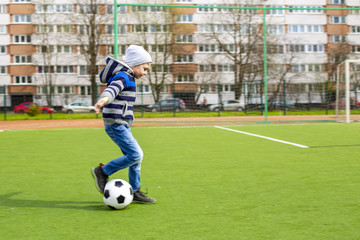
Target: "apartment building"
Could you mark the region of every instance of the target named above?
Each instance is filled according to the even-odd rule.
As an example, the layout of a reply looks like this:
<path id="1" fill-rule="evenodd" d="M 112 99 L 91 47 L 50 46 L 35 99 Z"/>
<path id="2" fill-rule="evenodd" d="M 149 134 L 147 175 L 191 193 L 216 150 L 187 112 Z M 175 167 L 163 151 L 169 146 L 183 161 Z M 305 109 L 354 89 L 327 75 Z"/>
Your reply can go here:
<path id="1" fill-rule="evenodd" d="M 217 102 L 219 89 L 223 99 L 229 99 L 249 97 L 253 101 L 258 101 L 262 96 L 264 89 L 263 23 L 265 18 L 267 34 L 268 91 L 270 95 L 279 90 L 283 83 L 287 84 L 287 89 L 296 93 L 297 100 L 308 101 L 307 97 L 299 97 L 299 92 L 305 96 L 309 92 L 316 93 L 311 101 L 320 102 L 325 82 L 332 82 L 336 74 L 334 66 L 346 58 L 358 59 L 360 55 L 360 10 L 325 10 L 321 8 L 355 8 L 360 6 L 359 0 L 257 0 L 253 1 L 227 0 L 189 0 L 137 1 L 125 0 L 120 3 L 140 3 L 186 5 L 192 7 L 184 8 L 172 8 L 129 6 L 121 6 L 117 9 L 118 29 L 119 60 L 129 44 L 139 44 L 144 46 L 154 58 L 153 68 L 150 74 L 138 83 L 139 93 L 137 103 L 151 104 L 155 101 L 172 95 L 183 98 L 191 106 L 199 104 L 205 96 L 210 103 Z M 91 104 L 91 95 L 95 90 L 97 95 L 104 89 L 104 85 L 97 84 L 94 89 L 91 83 L 89 60 L 86 55 L 88 48 L 82 41 L 90 29 L 86 22 L 81 22 L 81 14 L 89 12 L 89 2 L 73 0 L 1 0 L 0 8 L 0 106 L 4 106 L 4 91 L 8 108 L 25 101 L 33 101 L 43 105 L 48 105 L 50 95 L 52 106 L 60 106 L 75 101 L 79 101 Z M 113 0 L 98 0 L 96 33 L 101 36 L 95 70 L 100 71 L 107 55 L 114 56 Z M 266 18 L 262 9 L 245 9 L 231 10 L 230 6 L 257 7 L 273 7 L 266 11 Z M 239 40 L 235 32 L 240 33 L 243 39 Z M 215 6 L 221 6 L 224 8 L 210 8 Z M 298 9 L 280 9 L 284 7 Z"/>

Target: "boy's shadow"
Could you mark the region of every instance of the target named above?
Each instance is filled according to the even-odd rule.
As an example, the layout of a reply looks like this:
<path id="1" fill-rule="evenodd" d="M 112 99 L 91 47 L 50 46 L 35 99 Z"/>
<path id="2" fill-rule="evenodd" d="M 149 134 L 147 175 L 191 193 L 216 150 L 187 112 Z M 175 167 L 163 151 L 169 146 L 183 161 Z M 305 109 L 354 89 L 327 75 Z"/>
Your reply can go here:
<path id="1" fill-rule="evenodd" d="M 11 193 L 0 195 L 0 206 L 4 206 L 12 208 L 21 207 L 47 208 L 54 208 L 73 209 L 93 211 L 104 211 L 110 209 L 100 202 L 92 201 L 57 201 L 39 200 L 17 199 L 13 199 L 12 197 L 21 193 L 20 191 Z"/>

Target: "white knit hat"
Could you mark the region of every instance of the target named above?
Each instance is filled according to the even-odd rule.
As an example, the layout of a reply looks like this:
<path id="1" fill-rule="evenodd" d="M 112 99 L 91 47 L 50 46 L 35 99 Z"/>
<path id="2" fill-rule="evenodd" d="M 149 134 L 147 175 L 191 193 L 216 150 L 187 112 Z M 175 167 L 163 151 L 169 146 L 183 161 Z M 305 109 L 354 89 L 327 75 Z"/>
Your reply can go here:
<path id="1" fill-rule="evenodd" d="M 124 60 L 127 65 L 131 67 L 140 65 L 146 63 L 151 63 L 152 61 L 150 54 L 142 47 L 137 45 L 130 45 L 126 50 Z"/>

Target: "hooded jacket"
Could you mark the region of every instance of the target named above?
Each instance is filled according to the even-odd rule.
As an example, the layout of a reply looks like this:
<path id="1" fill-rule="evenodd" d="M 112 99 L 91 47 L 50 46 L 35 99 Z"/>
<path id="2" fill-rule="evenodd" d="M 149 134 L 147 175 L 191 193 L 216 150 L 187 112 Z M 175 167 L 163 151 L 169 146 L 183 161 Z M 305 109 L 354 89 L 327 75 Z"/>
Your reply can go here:
<path id="1" fill-rule="evenodd" d="M 107 86 L 100 96 L 100 98 L 107 97 L 109 98 L 108 104 L 103 107 L 103 120 L 105 125 L 109 125 L 118 124 L 131 126 L 134 121 L 133 108 L 136 98 L 136 85 L 133 70 L 127 65 L 108 56 L 106 60 L 106 65 L 99 75 L 101 83 L 106 83 Z"/>

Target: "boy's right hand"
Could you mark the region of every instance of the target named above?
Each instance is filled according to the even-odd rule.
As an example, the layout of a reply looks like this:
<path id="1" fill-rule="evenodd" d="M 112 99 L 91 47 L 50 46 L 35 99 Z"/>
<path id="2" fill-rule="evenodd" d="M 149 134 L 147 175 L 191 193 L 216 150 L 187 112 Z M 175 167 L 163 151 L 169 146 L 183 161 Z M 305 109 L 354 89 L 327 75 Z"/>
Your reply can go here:
<path id="1" fill-rule="evenodd" d="M 108 97 L 104 97 L 100 99 L 99 99 L 95 105 L 94 104 L 96 114 L 100 113 L 100 111 L 101 107 L 102 107 L 108 103 L 109 99 Z"/>

